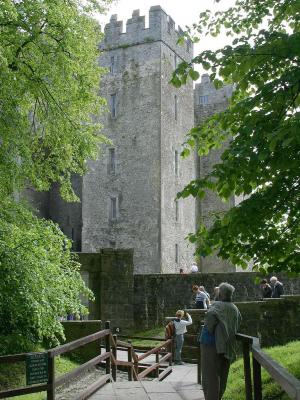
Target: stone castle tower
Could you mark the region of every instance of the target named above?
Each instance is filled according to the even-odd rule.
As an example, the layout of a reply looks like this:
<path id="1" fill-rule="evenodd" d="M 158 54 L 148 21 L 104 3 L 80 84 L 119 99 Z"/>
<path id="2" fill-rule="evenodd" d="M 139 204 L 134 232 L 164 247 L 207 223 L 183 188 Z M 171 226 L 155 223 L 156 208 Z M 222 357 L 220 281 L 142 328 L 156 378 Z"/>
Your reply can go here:
<path id="1" fill-rule="evenodd" d="M 182 61 L 190 62 L 193 57 L 193 44 L 186 40 L 184 46 L 176 45 L 182 31 L 159 5 L 149 10 L 149 27 L 145 29 L 145 17 L 140 15 L 139 10 L 134 11 L 123 33 L 123 24 L 114 14 L 105 28 L 105 39 L 101 46 L 100 65 L 109 70 L 101 83 L 100 95 L 107 99 L 109 112 L 99 118 L 103 125 L 103 134 L 112 140 L 112 145 L 105 148 L 97 161 L 89 162 L 89 173 L 82 178 L 73 177 L 73 186 L 82 203 L 68 204 L 60 199 L 57 186 L 48 194 L 30 192 L 28 196 L 44 217 L 53 219 L 74 242 L 74 250 L 86 252 L 96 252 L 103 248 L 134 248 L 135 273 L 167 273 L 178 272 L 181 267 L 188 270 L 193 260 L 194 247 L 185 240 L 188 233 L 195 231 L 197 221 L 200 217 L 209 225 L 212 211 L 227 209 L 233 204 L 223 204 L 214 196 L 210 195 L 199 205 L 191 198 L 175 201 L 176 194 L 191 180 L 203 175 L 219 160 L 220 151 L 202 159 L 195 156 L 182 160 L 180 156 L 186 132 L 215 112 L 226 108 L 232 90 L 229 86 L 217 91 L 205 74 L 194 91 L 191 80 L 178 90 L 168 83 L 176 65 Z M 205 272 L 220 272 L 233 270 L 233 267 L 215 257 L 201 260 L 200 271 Z"/>
<path id="2" fill-rule="evenodd" d="M 190 62 L 193 56 L 193 47 L 191 42 L 186 42 L 184 47 L 176 44 L 181 32 L 175 29 L 175 22 L 158 6 L 153 6 L 149 13 L 149 28 L 145 28 L 145 17 L 139 15 L 139 10 L 134 11 L 132 17 L 126 24 L 126 30 L 123 34 L 123 24 L 114 14 L 105 28 L 105 41 L 101 45 L 102 53 L 99 63 L 110 71 L 101 83 L 101 95 L 106 98 L 110 109 L 102 121 L 104 128 L 103 133 L 113 141 L 113 145 L 95 162 L 90 162 L 90 172 L 84 177 L 82 202 L 83 212 L 82 251 L 93 252 L 105 247 L 134 248 L 134 261 L 136 272 L 142 273 L 179 272 L 179 267 L 189 267 L 193 259 L 193 247 L 184 240 L 185 236 L 195 229 L 195 203 L 193 199 L 175 202 L 176 193 L 195 176 L 195 161 L 191 158 L 185 161 L 180 160 L 181 147 L 187 131 L 194 125 L 192 82 L 178 90 L 172 87 L 169 82 L 176 64 L 184 60 Z"/>

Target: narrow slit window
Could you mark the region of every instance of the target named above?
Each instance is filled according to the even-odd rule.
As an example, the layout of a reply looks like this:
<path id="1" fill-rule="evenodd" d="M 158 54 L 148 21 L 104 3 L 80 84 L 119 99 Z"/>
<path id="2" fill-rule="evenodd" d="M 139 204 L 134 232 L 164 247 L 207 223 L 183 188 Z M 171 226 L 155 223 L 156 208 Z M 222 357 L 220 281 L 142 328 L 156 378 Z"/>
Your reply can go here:
<path id="1" fill-rule="evenodd" d="M 175 263 L 178 264 L 179 262 L 179 248 L 178 244 L 175 244 Z"/>
<path id="2" fill-rule="evenodd" d="M 111 114 L 114 119 L 116 116 L 116 94 L 112 94 L 111 97 Z"/>
<path id="3" fill-rule="evenodd" d="M 109 162 L 108 169 L 110 174 L 114 174 L 116 171 L 116 161 L 115 150 L 116 149 L 113 148 L 109 149 Z"/>
<path id="4" fill-rule="evenodd" d="M 113 56 L 111 56 L 110 63 L 110 73 L 113 74 L 115 73 L 115 57 Z"/>
<path id="5" fill-rule="evenodd" d="M 116 220 L 117 218 L 117 198 L 115 197 L 111 197 L 110 200 L 110 220 Z"/>
<path id="6" fill-rule="evenodd" d="M 178 112 L 178 99 L 176 94 L 174 97 L 174 117 L 177 122 Z"/>
<path id="7" fill-rule="evenodd" d="M 175 150 L 174 155 L 174 168 L 175 176 L 178 176 L 178 171 L 179 169 L 178 166 L 179 168 L 178 163 L 178 152 L 179 151 Z"/>
<path id="8" fill-rule="evenodd" d="M 176 70 L 178 62 L 177 55 L 178 54 L 174 54 L 174 67 Z"/>
<path id="9" fill-rule="evenodd" d="M 179 218 L 179 204 L 177 199 L 175 202 L 175 221 L 178 222 Z"/>
<path id="10" fill-rule="evenodd" d="M 199 104 L 208 104 L 208 95 L 202 95 L 204 96 L 199 96 Z"/>

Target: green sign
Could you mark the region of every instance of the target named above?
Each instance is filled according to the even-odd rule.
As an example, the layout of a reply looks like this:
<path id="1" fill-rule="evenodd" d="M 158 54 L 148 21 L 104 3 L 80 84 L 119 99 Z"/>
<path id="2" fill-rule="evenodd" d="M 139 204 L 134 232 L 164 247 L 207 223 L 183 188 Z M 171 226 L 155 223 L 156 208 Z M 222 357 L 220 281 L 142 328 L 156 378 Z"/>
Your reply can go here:
<path id="1" fill-rule="evenodd" d="M 26 355 L 26 384 L 29 385 L 41 383 L 44 383 L 48 381 L 48 357 L 47 353 L 34 353 Z"/>

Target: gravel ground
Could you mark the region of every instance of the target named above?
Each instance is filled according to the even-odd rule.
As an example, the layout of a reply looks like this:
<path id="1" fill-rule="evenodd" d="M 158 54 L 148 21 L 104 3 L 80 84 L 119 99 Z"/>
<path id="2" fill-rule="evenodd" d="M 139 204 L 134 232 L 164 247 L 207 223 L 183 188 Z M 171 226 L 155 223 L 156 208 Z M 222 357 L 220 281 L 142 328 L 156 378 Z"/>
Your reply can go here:
<path id="1" fill-rule="evenodd" d="M 103 368 L 99 369 L 95 368 L 91 368 L 91 369 L 87 371 L 73 380 L 61 386 L 56 389 L 56 400 L 70 400 L 74 398 L 74 395 L 79 395 L 81 391 L 85 389 L 99 378 L 100 376 L 105 374 L 105 369 Z M 117 381 L 127 381 L 127 372 L 117 371 Z"/>

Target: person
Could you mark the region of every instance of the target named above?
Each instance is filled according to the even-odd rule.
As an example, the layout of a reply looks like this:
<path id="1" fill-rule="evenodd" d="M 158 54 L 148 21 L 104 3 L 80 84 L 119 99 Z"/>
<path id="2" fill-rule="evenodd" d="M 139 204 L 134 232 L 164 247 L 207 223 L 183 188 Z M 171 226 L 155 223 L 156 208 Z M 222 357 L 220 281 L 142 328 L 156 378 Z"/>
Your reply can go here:
<path id="1" fill-rule="evenodd" d="M 235 336 L 238 330 L 241 319 L 240 313 L 238 309 L 232 302 L 232 296 L 235 289 L 233 286 L 227 283 L 221 283 L 219 286 L 219 301 L 214 302 L 206 314 L 203 328 L 200 336 L 201 352 L 202 378 L 202 384 L 205 400 L 221 400 L 226 388 L 227 380 L 231 361 L 235 358 Z"/>
<path id="2" fill-rule="evenodd" d="M 206 293 L 202 290 L 197 285 L 193 285 L 192 290 L 192 292 L 196 295 L 195 300 L 196 308 L 199 309 L 206 309 L 209 307 L 210 303 L 209 298 Z M 202 287 L 203 289 L 203 286 Z"/>
<path id="3" fill-rule="evenodd" d="M 184 269 L 182 268 L 180 268 L 179 273 L 181 274 L 185 274 Z"/>
<path id="4" fill-rule="evenodd" d="M 219 286 L 215 286 L 217 287 L 214 287 L 214 301 L 219 301 Z"/>
<path id="5" fill-rule="evenodd" d="M 282 283 L 278 281 L 277 277 L 274 276 L 270 278 L 271 287 L 272 289 L 272 293 L 271 297 L 274 298 L 280 298 L 283 293 L 283 285 Z"/>
<path id="6" fill-rule="evenodd" d="M 198 267 L 196 263 L 194 262 L 193 261 L 190 272 L 193 273 L 197 273 L 198 271 Z"/>
<path id="7" fill-rule="evenodd" d="M 204 286 L 199 286 L 200 291 L 204 292 L 207 296 L 210 302 L 210 296 L 208 292 L 206 290 Z"/>
<path id="8" fill-rule="evenodd" d="M 186 327 L 192 324 L 192 319 L 190 315 L 191 314 L 186 313 L 182 310 L 178 310 L 176 313 L 176 319 L 174 320 L 175 332 L 175 356 L 174 363 L 178 365 L 182 365 L 184 364 L 181 359 L 181 354 L 183 346 L 184 340 L 184 335 L 187 331 Z M 188 320 L 183 320 L 184 315 L 186 315 L 187 319 Z"/>
<path id="9" fill-rule="evenodd" d="M 260 283 L 261 290 L 262 294 L 262 298 L 271 298 L 272 294 L 272 289 L 270 285 L 268 284 L 267 279 L 262 279 Z"/>

